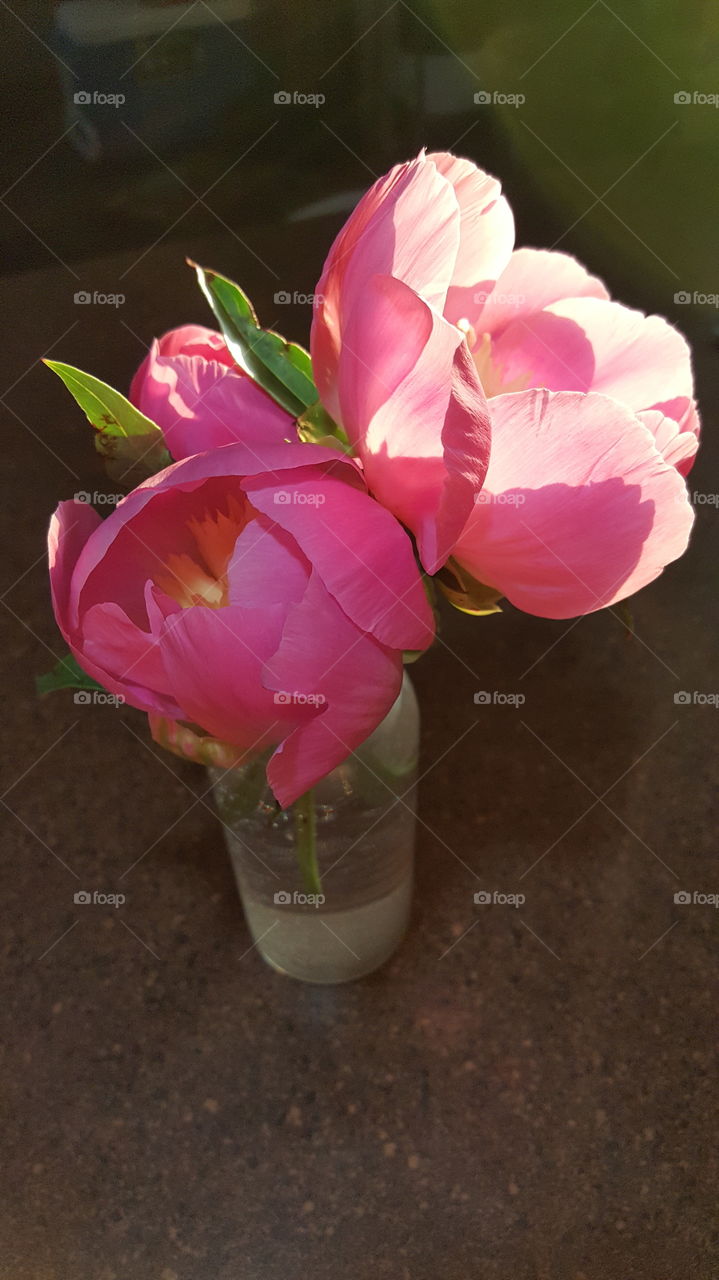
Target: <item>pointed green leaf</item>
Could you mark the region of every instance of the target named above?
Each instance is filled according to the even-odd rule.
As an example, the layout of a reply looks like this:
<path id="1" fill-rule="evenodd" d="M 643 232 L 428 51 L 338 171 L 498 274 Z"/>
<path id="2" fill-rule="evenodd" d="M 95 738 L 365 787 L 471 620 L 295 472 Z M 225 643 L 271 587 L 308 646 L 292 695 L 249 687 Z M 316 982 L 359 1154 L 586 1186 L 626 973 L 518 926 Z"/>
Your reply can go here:
<path id="1" fill-rule="evenodd" d="M 346 454 L 353 455 L 354 451 L 343 429 L 336 424 L 318 400 L 303 412 L 297 419 L 296 427 L 299 438 L 305 443 L 322 445 L 341 449 Z"/>
<path id="2" fill-rule="evenodd" d="M 313 380 L 310 356 L 302 347 L 286 341 L 280 334 L 261 328 L 251 303 L 239 286 L 226 278 L 191 262 L 196 272 L 199 284 L 219 323 L 231 354 L 239 366 L 279 404 L 295 418 L 318 400 L 317 390 Z"/>
<path id="3" fill-rule="evenodd" d="M 69 688 L 84 690 L 102 691 L 103 687 L 86 674 L 76 661 L 73 655 L 69 654 L 59 661 L 52 671 L 35 678 L 36 690 L 39 695 L 43 696 L 56 691 Z"/>
<path id="4" fill-rule="evenodd" d="M 131 404 L 125 397 L 108 385 L 95 377 L 69 365 L 57 361 L 45 360 L 45 364 L 61 378 L 76 401 L 84 411 L 91 425 L 103 435 L 119 437 L 150 435 L 160 432 L 160 428 Z"/>
<path id="5" fill-rule="evenodd" d="M 161 429 L 137 409 L 119 392 L 95 377 L 64 363 L 46 360 L 45 364 L 60 377 L 96 431 L 95 444 L 98 451 L 108 462 L 107 469 L 113 480 L 132 486 L 170 465 L 172 459 L 165 445 Z"/>

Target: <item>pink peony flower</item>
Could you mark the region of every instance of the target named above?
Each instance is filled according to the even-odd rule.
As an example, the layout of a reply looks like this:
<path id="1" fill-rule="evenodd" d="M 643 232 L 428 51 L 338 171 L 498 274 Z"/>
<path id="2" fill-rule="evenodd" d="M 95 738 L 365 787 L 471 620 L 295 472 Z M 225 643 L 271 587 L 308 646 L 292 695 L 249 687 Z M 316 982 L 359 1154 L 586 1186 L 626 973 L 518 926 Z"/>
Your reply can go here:
<path id="1" fill-rule="evenodd" d="M 422 155 L 378 180 L 362 200 L 333 244 L 318 284 L 312 335 L 313 366 L 323 403 L 339 418 L 362 459 L 369 489 L 416 533 L 423 565 L 432 573 L 451 555 L 475 576 L 529 612 L 552 617 L 574 616 L 620 600 L 657 576 L 686 546 L 693 518 L 682 476 L 690 469 L 699 440 L 689 350 L 682 336 L 659 316 L 647 317 L 610 300 L 604 286 L 568 255 L 525 249 L 512 252 L 514 231 L 511 211 L 497 181 L 468 162 L 446 154 Z"/>
<path id="2" fill-rule="evenodd" d="M 49 542 L 52 593 L 57 623 L 80 664 L 96 680 L 157 720 L 186 721 L 243 754 L 276 746 L 268 767 L 268 779 L 281 805 L 289 805 L 365 740 L 390 708 L 401 687 L 403 649 L 424 649 L 433 639 L 434 624 L 408 538 L 391 514 L 368 496 L 357 464 L 321 447 L 297 444 L 264 446 L 261 459 L 252 444 L 234 444 L 176 463 L 129 494 L 104 521 L 88 505 L 62 502 L 51 522 Z"/>
<path id="3" fill-rule="evenodd" d="M 221 334 L 199 326 L 189 325 L 172 330 L 154 343 L 131 383 L 130 399 L 137 408 L 161 427 L 169 452 L 175 460 L 240 440 L 279 444 L 296 438 L 292 418 L 235 364 Z"/>

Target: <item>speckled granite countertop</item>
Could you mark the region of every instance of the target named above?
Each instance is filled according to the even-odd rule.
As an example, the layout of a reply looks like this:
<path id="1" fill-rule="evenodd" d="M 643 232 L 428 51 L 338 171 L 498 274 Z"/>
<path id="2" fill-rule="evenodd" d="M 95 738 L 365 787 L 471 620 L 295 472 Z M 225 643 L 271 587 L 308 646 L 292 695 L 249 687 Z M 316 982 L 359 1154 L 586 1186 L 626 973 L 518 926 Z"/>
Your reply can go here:
<path id="1" fill-rule="evenodd" d="M 49 608 L 42 552 L 45 523 L 59 496 L 108 486 L 95 465 L 88 432 L 63 391 L 33 360 L 48 351 L 124 386 L 152 332 L 207 316 L 178 248 L 162 245 L 119 282 L 133 255 L 87 264 L 73 277 L 60 267 L 4 282 L 3 388 L 10 384 L 4 421 L 3 653 L 9 678 L 3 738 L 6 820 L 3 841 L 4 1133 L 1 1280 L 368 1280 L 713 1280 L 719 1273 L 716 1200 L 716 910 L 674 904 L 677 890 L 717 892 L 715 781 L 716 708 L 674 704 L 676 690 L 719 690 L 709 607 L 716 597 L 717 507 L 702 501 L 692 552 L 635 601 L 636 640 L 606 613 L 572 625 L 506 613 L 480 622 L 447 613 L 441 645 L 413 669 L 423 708 L 423 768 L 416 904 L 410 936 L 390 966 L 367 980 L 339 989 L 304 988 L 270 972 L 251 949 L 217 823 L 203 796 L 204 774 L 150 749 L 139 714 L 74 705 L 69 694 L 37 703 L 31 678 L 63 650 Z M 186 247 L 246 283 L 266 323 L 281 321 L 270 301 L 276 288 L 307 289 L 328 239 L 297 230 L 266 237 L 279 285 L 238 242 Z M 703 321 L 694 321 L 708 435 L 716 428 L 716 366 Z M 112 891 L 130 864 L 122 909 L 74 906 L 77 888 Z M 691 480 L 701 494 L 717 489 L 716 442 L 710 441 Z M 74 306 L 77 288 L 125 292 L 124 308 Z M 523 907 L 474 907 L 476 888 L 525 893 Z M 475 706 L 477 689 L 525 693 L 523 707 Z M 285 309 L 293 334 L 306 334 L 307 312 Z"/>

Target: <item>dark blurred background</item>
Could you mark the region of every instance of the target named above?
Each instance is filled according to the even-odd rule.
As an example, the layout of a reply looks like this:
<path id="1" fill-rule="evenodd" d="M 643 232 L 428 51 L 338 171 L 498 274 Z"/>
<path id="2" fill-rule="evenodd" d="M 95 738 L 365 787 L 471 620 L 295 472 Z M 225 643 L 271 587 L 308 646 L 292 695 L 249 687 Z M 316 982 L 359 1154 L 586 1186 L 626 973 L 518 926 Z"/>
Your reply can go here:
<path id="1" fill-rule="evenodd" d="M 110 3 L 105 0 L 15 0 L 0 7 L 0 34 L 6 65 L 1 94 L 8 139 L 0 165 L 2 271 L 8 274 L 58 262 L 71 270 L 82 258 L 176 242 L 178 260 L 207 234 L 232 239 L 239 229 L 334 213 L 336 223 L 374 177 L 423 146 L 455 149 L 501 177 L 518 217 L 518 243 L 554 244 L 581 256 L 628 300 L 671 313 L 675 294 L 710 295 L 719 290 L 715 230 L 719 72 L 716 6 L 707 0 L 627 0 L 613 8 L 603 0 L 558 0 L 548 9 L 532 0 L 488 0 L 481 7 L 467 0 L 321 0 L 300 7 L 288 0 L 198 0 L 194 3 Z M 698 301 L 709 329 L 718 314 L 714 304 Z"/>

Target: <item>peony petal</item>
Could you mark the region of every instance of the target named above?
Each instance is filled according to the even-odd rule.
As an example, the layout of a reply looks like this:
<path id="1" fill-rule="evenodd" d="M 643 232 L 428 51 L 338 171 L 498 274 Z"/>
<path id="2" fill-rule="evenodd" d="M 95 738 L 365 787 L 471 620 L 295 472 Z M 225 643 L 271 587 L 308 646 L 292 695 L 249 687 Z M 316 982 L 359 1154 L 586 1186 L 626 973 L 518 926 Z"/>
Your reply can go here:
<path id="1" fill-rule="evenodd" d="M 77 615 L 71 608 L 71 591 L 73 574 L 82 551 L 91 535 L 102 523 L 100 515 L 87 503 L 69 500 L 60 503 L 51 519 L 48 534 L 49 571 L 52 601 L 56 621 L 63 636 L 69 644 L 77 628 Z"/>
<path id="2" fill-rule="evenodd" d="M 554 303 L 545 311 L 577 326 L 591 345 L 594 361 L 591 389 L 622 401 L 635 411 L 649 408 L 660 402 L 678 397 L 692 398 L 693 388 L 690 350 L 682 335 L 658 315 L 645 316 L 618 303 L 592 298 L 576 298 Z"/>
<path id="3" fill-rule="evenodd" d="M 312 364 L 319 393 L 326 408 L 336 418 L 338 410 L 336 381 L 345 325 L 372 275 L 392 275 L 407 283 L 441 313 L 455 267 L 459 246 L 460 220 L 459 207 L 452 186 L 422 154 L 414 161 L 396 167 L 376 182 L 359 203 L 330 249 L 316 292 L 311 342 Z"/>
<path id="4" fill-rule="evenodd" d="M 547 617 L 571 617 L 593 611 L 628 596 L 658 576 L 664 566 L 683 554 L 694 518 L 681 477 L 659 454 L 650 430 L 621 404 L 600 395 L 535 390 L 498 397 L 492 401 L 493 447 L 485 488 L 454 554 L 475 578 L 497 589 L 521 610 Z"/>
<path id="5" fill-rule="evenodd" d="M 298 724 L 317 713 L 315 708 L 287 705 L 261 684 L 263 665 L 276 650 L 281 638 L 285 609 L 275 605 L 259 609 L 245 609 L 234 606 L 215 610 L 201 607 L 189 608 L 168 620 L 161 641 L 162 654 L 169 682 L 179 703 L 185 708 L 185 716 L 215 737 L 244 749 L 260 749 L 278 741 Z"/>
<path id="6" fill-rule="evenodd" d="M 247 525 L 236 542 L 228 573 L 230 603 L 246 607 L 262 608 L 266 605 L 280 604 L 286 608 L 302 599 L 310 576 L 311 566 L 290 534 L 263 516 L 258 516 Z"/>
<path id="7" fill-rule="evenodd" d="M 106 602 L 92 607 L 84 613 L 82 623 L 82 665 L 92 664 L 93 671 L 101 673 L 97 677 L 104 687 L 123 696 L 130 705 L 147 712 L 154 712 L 174 718 L 182 717 L 186 714 L 173 697 L 163 663 L 157 636 L 138 627 L 116 603 Z"/>
<path id="8" fill-rule="evenodd" d="M 167 357 L 182 355 L 199 357 L 234 368 L 234 362 L 222 335 L 203 326 L 187 325 L 168 331 L 159 339 L 153 340 L 149 352 L 135 374 L 131 384 L 129 397 L 133 404 L 139 405 L 144 380 L 153 361 L 160 356 Z"/>
<path id="9" fill-rule="evenodd" d="M 295 698 L 303 694 L 322 699 L 319 715 L 295 729 L 278 747 L 268 765 L 267 776 L 278 802 L 285 808 L 337 766 L 371 734 L 390 709 L 399 693 L 402 677 L 401 655 L 387 650 L 372 637 L 364 634 L 352 623 L 314 573 L 303 601 L 290 610 L 279 649 L 267 665 L 263 678 L 268 687 Z M 317 644 L 318 629 L 322 636 L 322 645 Z"/>
<path id="10" fill-rule="evenodd" d="M 323 473 L 319 468 L 307 468 L 278 476 L 276 482 L 266 475 L 243 481 L 243 486 L 254 507 L 288 531 L 348 616 L 361 628 L 400 650 L 427 647 L 434 636 L 434 621 L 414 559 L 409 538 L 390 512 L 370 498 L 364 489 L 345 483 L 340 474 Z"/>
<path id="11" fill-rule="evenodd" d="M 458 158 L 448 153 L 430 153 L 427 158 L 452 185 L 460 208 L 460 244 L 444 309 L 445 318 L 454 325 L 463 319 L 471 319 L 479 307 L 475 296 L 489 290 L 509 263 L 514 243 L 514 221 L 510 205 L 502 194 L 500 182 L 480 169 L 469 160 Z M 416 290 L 425 296 L 421 287 Z"/>
<path id="12" fill-rule="evenodd" d="M 681 457 L 673 455 L 672 460 L 682 475 L 688 475 L 694 463 L 700 440 L 701 424 L 697 406 L 694 400 L 687 396 L 683 396 L 652 405 L 650 409 L 660 411 L 662 416 L 671 418 L 679 428 L 680 434 L 685 433 L 692 435 L 695 441 L 694 448 L 689 441 L 682 444 Z"/>
<path id="13" fill-rule="evenodd" d="M 512 321 L 527 318 L 551 304 L 563 299 L 587 296 L 608 299 L 609 295 L 601 280 L 590 275 L 580 263 L 569 255 L 553 251 L 523 248 L 513 251 L 508 264 L 485 299 L 478 297 L 476 312 L 466 316 L 478 333 L 487 332 L 496 336 Z"/>
<path id="14" fill-rule="evenodd" d="M 266 472 L 278 476 L 290 468 L 328 463 L 347 473 L 353 483 L 361 483 L 359 468 L 353 460 L 330 449 L 298 443 L 289 445 L 265 445 L 261 450 L 247 443 L 234 444 L 180 461 L 151 477 L 125 497 L 100 525 L 80 554 L 72 586 L 72 607 L 77 610 L 82 595 L 86 607 L 112 595 L 138 623 L 147 617 L 143 597 L 144 584 L 164 555 L 192 551 L 194 546 L 186 521 L 197 514 L 197 501 L 191 497 L 195 490 L 217 478 L 217 491 L 208 490 L 206 504 L 227 494 L 241 496 L 240 477 Z M 102 582 L 89 582 L 101 566 L 111 569 L 112 589 L 109 593 Z M 150 503 L 153 509 L 149 512 L 147 530 L 135 523 Z M 136 565 L 141 572 L 130 571 L 130 564 Z"/>
<path id="15" fill-rule="evenodd" d="M 471 511 L 475 493 L 481 488 L 487 468 L 490 445 L 489 416 L 485 397 L 462 333 L 439 316 L 405 284 L 388 276 L 372 278 L 350 321 L 340 369 L 341 420 L 363 463 L 368 486 L 382 504 L 395 513 L 416 535 L 422 564 L 432 574 L 445 562 Z"/>
<path id="16" fill-rule="evenodd" d="M 280 444 L 294 437 L 293 419 L 249 378 L 237 370 L 198 356 L 177 355 L 166 357 L 152 354 L 135 403 L 139 409 L 162 428 L 166 444 L 175 460 L 242 440 Z"/>
<path id="17" fill-rule="evenodd" d="M 666 462 L 675 467 L 683 477 L 691 470 L 699 445 L 697 435 L 691 430 L 682 430 L 675 419 L 657 410 L 647 410 L 636 415 L 651 431 L 657 448 Z"/>
<path id="18" fill-rule="evenodd" d="M 587 391 L 592 388 L 595 371 L 595 357 L 590 339 L 574 320 L 555 314 L 549 308 L 508 324 L 491 344 L 491 381 L 484 384 L 492 394 L 533 387 L 544 387 L 550 390 Z"/>

